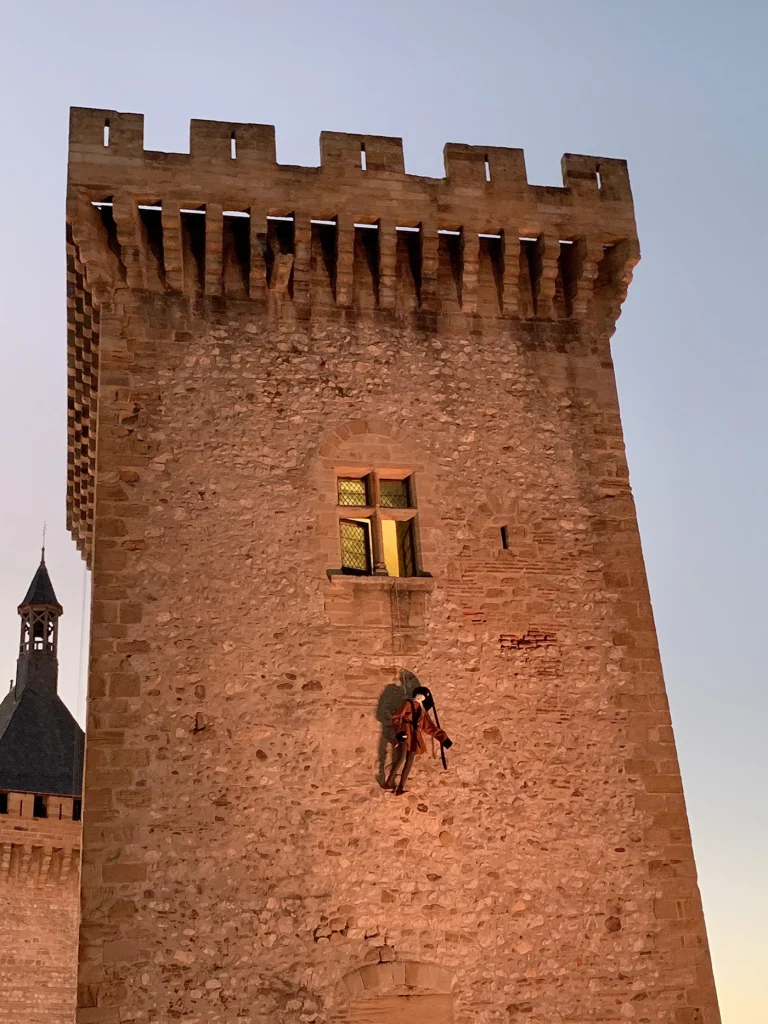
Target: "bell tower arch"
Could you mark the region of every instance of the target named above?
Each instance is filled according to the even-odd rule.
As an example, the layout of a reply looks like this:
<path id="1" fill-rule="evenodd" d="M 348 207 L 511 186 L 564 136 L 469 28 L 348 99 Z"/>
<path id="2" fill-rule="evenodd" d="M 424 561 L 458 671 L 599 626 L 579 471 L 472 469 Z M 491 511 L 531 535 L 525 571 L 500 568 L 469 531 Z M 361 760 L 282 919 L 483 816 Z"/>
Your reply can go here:
<path id="1" fill-rule="evenodd" d="M 45 561 L 45 549 L 43 548 L 40 562 L 24 598 L 18 607 L 20 619 L 20 634 L 16 686 L 19 695 L 28 686 L 41 694 L 55 695 L 57 687 L 58 659 L 58 622 L 64 611 L 56 597 Z"/>

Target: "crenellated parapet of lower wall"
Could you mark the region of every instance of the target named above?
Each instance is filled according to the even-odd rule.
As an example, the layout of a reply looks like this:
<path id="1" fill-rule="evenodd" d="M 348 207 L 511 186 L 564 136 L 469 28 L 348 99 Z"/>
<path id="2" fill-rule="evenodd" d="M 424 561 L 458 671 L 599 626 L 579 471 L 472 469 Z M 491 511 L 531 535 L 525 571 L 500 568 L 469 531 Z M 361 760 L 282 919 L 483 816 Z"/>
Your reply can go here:
<path id="1" fill-rule="evenodd" d="M 77 948 L 80 911 L 80 887 L 81 823 L 79 819 L 79 802 L 69 797 L 12 792 L 3 794 L 0 806 L 0 992 L 0 1024 L 69 1024 L 74 1019 L 77 981 Z"/>
<path id="2" fill-rule="evenodd" d="M 7 793 L 3 802 L 5 809 L 0 815 L 0 884 L 17 884 L 37 886 L 76 886 L 79 875 L 82 826 L 79 817 L 79 802 L 70 797 L 54 796 L 41 796 L 29 793 Z"/>

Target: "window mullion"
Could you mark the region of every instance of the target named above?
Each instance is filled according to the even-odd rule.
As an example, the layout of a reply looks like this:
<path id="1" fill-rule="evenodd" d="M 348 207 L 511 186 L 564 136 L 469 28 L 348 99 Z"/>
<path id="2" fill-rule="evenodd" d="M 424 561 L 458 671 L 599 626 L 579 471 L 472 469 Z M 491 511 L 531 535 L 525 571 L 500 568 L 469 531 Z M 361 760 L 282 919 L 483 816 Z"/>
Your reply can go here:
<path id="1" fill-rule="evenodd" d="M 372 491 L 371 497 L 374 510 L 371 516 L 371 526 L 373 554 L 373 575 L 389 575 L 384 560 L 384 552 L 381 521 L 379 510 L 381 501 L 379 475 L 374 469 L 370 476 Z"/>
<path id="2" fill-rule="evenodd" d="M 373 556 L 373 575 L 380 575 L 387 576 L 388 572 L 384 559 L 384 553 L 381 523 L 381 518 L 377 507 L 371 516 L 371 525 Z"/>
<path id="3" fill-rule="evenodd" d="M 370 475 L 371 487 L 372 491 L 371 498 L 371 504 L 378 509 L 381 504 L 381 493 L 380 482 L 378 473 L 374 470 Z"/>

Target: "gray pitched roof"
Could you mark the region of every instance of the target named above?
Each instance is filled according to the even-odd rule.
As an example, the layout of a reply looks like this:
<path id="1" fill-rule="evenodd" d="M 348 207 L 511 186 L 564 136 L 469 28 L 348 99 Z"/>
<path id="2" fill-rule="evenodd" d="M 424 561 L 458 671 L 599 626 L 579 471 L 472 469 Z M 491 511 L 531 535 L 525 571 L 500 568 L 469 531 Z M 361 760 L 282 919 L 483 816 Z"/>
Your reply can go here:
<path id="1" fill-rule="evenodd" d="M 56 597 L 45 562 L 43 557 L 24 598 L 19 608 L 30 605 L 52 605 L 58 608 L 60 613 L 62 609 Z"/>
<path id="2" fill-rule="evenodd" d="M 57 694 L 42 694 L 27 685 L 16 700 L 16 691 L 11 690 L 0 705 L 0 791 L 26 792 L 81 797 L 84 747 L 84 732 Z"/>

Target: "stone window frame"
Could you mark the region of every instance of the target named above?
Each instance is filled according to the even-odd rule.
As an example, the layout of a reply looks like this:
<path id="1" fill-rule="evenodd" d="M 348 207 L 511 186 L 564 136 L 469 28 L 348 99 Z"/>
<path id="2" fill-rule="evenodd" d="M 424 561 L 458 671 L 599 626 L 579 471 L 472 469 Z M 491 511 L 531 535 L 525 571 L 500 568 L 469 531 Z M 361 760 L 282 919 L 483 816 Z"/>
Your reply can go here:
<path id="1" fill-rule="evenodd" d="M 435 464 L 414 441 L 409 431 L 403 426 L 374 416 L 332 423 L 318 445 L 310 473 L 314 495 L 314 520 L 317 531 L 317 559 L 327 580 L 324 601 L 333 600 L 340 601 L 338 612 L 346 622 L 358 614 L 356 602 L 364 598 L 368 605 L 374 597 L 393 590 L 420 594 L 434 589 L 434 568 L 444 566 L 444 551 L 438 543 L 438 515 L 443 500 Z M 418 523 L 416 549 L 418 577 L 363 576 L 342 574 L 339 567 L 340 557 L 336 481 L 345 468 L 374 467 L 386 474 L 405 468 L 418 482 Z"/>
<path id="2" fill-rule="evenodd" d="M 387 579 L 412 579 L 431 575 L 422 569 L 419 529 L 419 514 L 416 475 L 412 467 L 397 467 L 346 465 L 335 467 L 334 481 L 340 569 L 329 570 L 329 574 L 348 576 L 356 579 L 376 577 Z M 384 557 L 384 543 L 382 525 L 383 520 L 410 523 L 410 541 L 412 548 L 413 572 L 409 575 L 391 575 L 387 569 Z M 369 519 L 370 572 L 351 572 L 342 565 L 343 560 L 340 537 L 341 525 L 344 520 Z M 364 480 L 368 503 L 360 506 L 338 504 L 338 482 L 345 479 Z M 382 504 L 381 495 L 381 484 L 383 480 L 407 481 L 409 506 L 396 508 Z"/>

